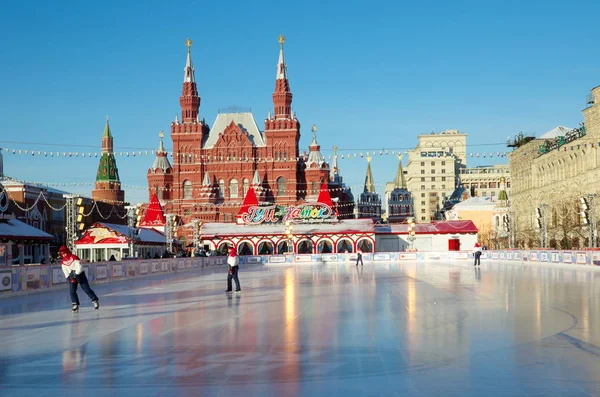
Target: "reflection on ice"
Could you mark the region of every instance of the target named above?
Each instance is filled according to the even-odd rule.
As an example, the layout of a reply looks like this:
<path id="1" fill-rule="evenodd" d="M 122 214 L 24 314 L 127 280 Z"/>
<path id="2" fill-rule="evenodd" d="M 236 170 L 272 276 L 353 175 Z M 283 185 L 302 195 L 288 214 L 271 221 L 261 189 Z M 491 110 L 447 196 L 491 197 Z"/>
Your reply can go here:
<path id="1" fill-rule="evenodd" d="M 84 306 L 78 315 L 71 314 L 66 291 L 52 291 L 0 300 L 2 319 L 0 326 L 0 381 L 3 395 L 84 393 L 102 395 L 115 392 L 130 395 L 289 395 L 375 395 L 400 394 L 477 396 L 492 393 L 504 395 L 544 394 L 549 395 L 600 395 L 597 370 L 600 338 L 600 316 L 596 287 L 600 269 L 589 267 L 561 267 L 484 262 L 479 269 L 466 264 L 422 263 L 395 263 L 357 267 L 352 264 L 280 267 L 248 266 L 241 269 L 240 276 L 245 288 L 242 295 L 224 295 L 225 275 L 220 269 L 205 269 L 94 286 L 103 303 L 99 312 Z"/>

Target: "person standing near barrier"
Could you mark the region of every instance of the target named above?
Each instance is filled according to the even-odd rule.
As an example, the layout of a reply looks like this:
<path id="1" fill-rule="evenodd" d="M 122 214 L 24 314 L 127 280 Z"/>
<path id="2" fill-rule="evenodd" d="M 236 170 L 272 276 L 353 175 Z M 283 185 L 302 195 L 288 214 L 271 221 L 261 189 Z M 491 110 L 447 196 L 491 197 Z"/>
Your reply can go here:
<path id="1" fill-rule="evenodd" d="M 235 293 L 241 293 L 240 283 L 238 278 L 239 262 L 239 258 L 237 255 L 236 248 L 232 246 L 229 250 L 229 254 L 227 260 L 229 267 L 229 272 L 227 282 L 227 288 L 226 292 L 232 292 L 232 279 L 235 281 L 236 287 Z"/>
<path id="2" fill-rule="evenodd" d="M 90 287 L 85 272 L 82 268 L 81 263 L 79 258 L 71 252 L 69 248 L 65 246 L 61 246 L 58 252 L 62 259 L 62 269 L 69 286 L 72 305 L 72 312 L 77 313 L 79 310 L 80 303 L 77 292 L 77 287 L 79 283 L 84 291 L 92 301 L 95 309 L 99 310 L 99 302 L 98 298 L 94 292 Z"/>
<path id="3" fill-rule="evenodd" d="M 474 260 L 474 266 L 480 266 L 480 258 L 482 254 L 482 250 L 479 244 L 480 243 L 475 243 L 473 254 L 475 259 Z"/>
<path id="4" fill-rule="evenodd" d="M 360 260 L 361 267 L 362 265 L 363 267 L 362 250 L 359 248 L 357 248 L 357 252 L 356 250 L 357 255 L 356 266 L 358 266 Z"/>

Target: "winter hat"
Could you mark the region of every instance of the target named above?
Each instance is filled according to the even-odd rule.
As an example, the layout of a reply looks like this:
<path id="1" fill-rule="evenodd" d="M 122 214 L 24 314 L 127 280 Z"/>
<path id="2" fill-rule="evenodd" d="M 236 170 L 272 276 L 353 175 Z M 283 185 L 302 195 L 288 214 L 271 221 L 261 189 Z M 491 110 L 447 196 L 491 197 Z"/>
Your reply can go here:
<path id="1" fill-rule="evenodd" d="M 475 247 L 480 247 L 479 243 L 475 243 Z"/>
<path id="2" fill-rule="evenodd" d="M 63 245 L 59 248 L 58 253 L 60 253 L 64 252 L 68 254 L 72 253 L 71 252 L 69 248 L 68 247 Z"/>
<path id="3" fill-rule="evenodd" d="M 229 256 L 236 256 L 236 251 L 235 247 L 230 247 L 229 252 Z"/>

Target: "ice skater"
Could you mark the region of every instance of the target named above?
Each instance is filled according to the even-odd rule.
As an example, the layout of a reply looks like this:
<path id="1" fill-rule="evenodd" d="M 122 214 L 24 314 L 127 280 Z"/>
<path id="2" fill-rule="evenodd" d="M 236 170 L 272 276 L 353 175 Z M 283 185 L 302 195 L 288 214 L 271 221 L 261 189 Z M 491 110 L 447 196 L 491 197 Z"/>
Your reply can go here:
<path id="1" fill-rule="evenodd" d="M 356 266 L 358 266 L 359 262 L 359 260 L 362 267 L 363 265 L 362 252 L 360 248 L 358 248 L 356 252 L 357 253 Z"/>
<path id="2" fill-rule="evenodd" d="M 241 293 L 240 283 L 238 278 L 239 262 L 239 258 L 237 255 L 235 247 L 231 247 L 229 251 L 229 256 L 228 254 L 227 262 L 229 266 L 229 272 L 227 282 L 227 288 L 226 292 L 232 292 L 232 279 L 235 281 L 236 287 L 235 293 Z"/>
<path id="3" fill-rule="evenodd" d="M 480 243 L 475 243 L 473 254 L 475 259 L 474 260 L 474 266 L 480 266 L 480 258 L 482 254 L 482 250 L 479 244 Z"/>
<path id="4" fill-rule="evenodd" d="M 90 287 L 85 272 L 82 268 L 79 258 L 71 252 L 69 248 L 65 246 L 61 246 L 58 252 L 62 259 L 62 269 L 70 289 L 70 293 L 72 304 L 72 312 L 77 313 L 79 310 L 80 303 L 77 292 L 78 283 L 92 301 L 95 309 L 99 310 L 99 302 L 98 298 L 94 292 Z"/>

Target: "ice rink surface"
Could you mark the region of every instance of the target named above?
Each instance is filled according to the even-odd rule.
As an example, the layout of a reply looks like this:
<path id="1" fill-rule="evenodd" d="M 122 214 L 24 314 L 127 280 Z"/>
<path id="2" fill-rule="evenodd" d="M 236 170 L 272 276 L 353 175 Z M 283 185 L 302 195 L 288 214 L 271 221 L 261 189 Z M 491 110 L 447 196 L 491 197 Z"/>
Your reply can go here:
<path id="1" fill-rule="evenodd" d="M 346 265 L 271 267 L 256 265 L 241 268 L 242 295 L 225 295 L 226 268 L 203 269 L 92 286 L 100 299 L 101 308 L 96 313 L 85 293 L 79 291 L 82 306 L 79 314 L 71 314 L 68 289 L 0 299 L 0 396 L 13 396 L 275 396 L 600 396 L 600 330 L 599 295 L 600 269 L 589 266 L 493 263 L 485 261 L 479 270 L 467 264 L 421 263 L 365 264 L 364 268 Z"/>

